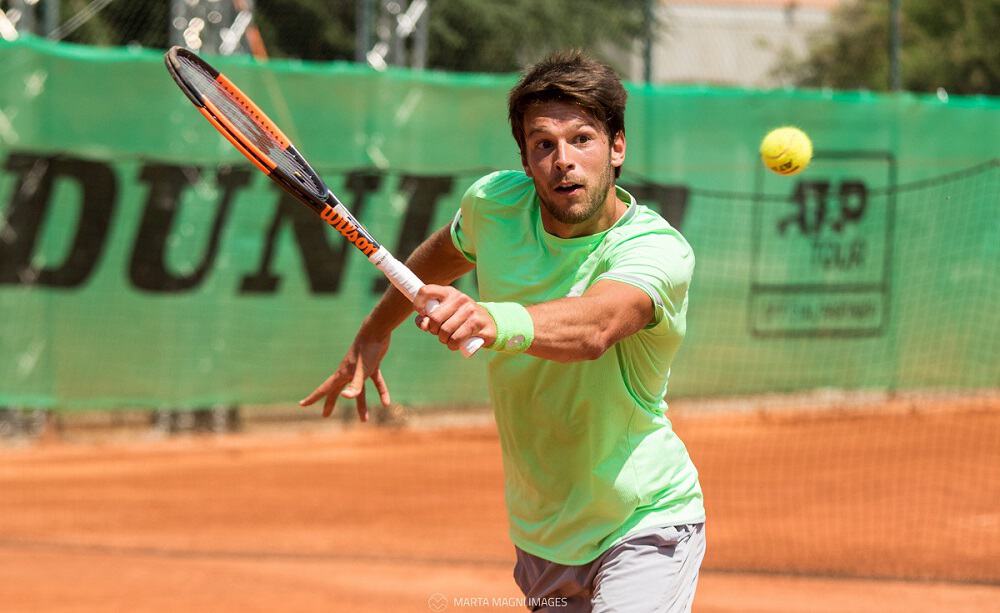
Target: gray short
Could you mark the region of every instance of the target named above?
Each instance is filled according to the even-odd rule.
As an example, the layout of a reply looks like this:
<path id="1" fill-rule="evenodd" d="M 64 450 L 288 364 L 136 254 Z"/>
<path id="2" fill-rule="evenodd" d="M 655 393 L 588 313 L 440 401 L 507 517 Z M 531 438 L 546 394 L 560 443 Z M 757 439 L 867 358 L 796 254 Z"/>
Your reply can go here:
<path id="1" fill-rule="evenodd" d="M 591 563 L 578 566 L 560 565 L 535 556 L 517 548 L 517 560 L 514 572 L 515 581 L 525 595 L 528 608 L 534 611 L 549 611 L 555 613 L 599 612 L 656 613 L 689 612 L 692 606 L 699 570 L 706 548 L 704 523 L 652 528 L 638 532 L 612 547 Z"/>

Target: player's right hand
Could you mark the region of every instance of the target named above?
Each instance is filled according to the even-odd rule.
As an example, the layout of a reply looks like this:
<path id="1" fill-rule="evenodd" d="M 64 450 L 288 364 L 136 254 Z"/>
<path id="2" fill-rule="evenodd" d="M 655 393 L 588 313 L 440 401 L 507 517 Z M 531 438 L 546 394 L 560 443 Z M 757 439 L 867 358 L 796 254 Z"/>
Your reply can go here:
<path id="1" fill-rule="evenodd" d="M 369 377 L 373 381 L 383 407 L 388 407 L 391 401 L 388 387 L 380 369 L 380 364 L 389 347 L 390 341 L 389 336 L 376 338 L 367 336 L 360 331 L 336 371 L 298 404 L 303 407 L 310 406 L 320 398 L 325 397 L 323 412 L 323 417 L 328 417 L 332 414 L 338 397 L 355 398 L 359 419 L 363 422 L 368 421 L 368 409 L 365 394 L 365 382 Z"/>
<path id="2" fill-rule="evenodd" d="M 473 352 L 485 343 L 488 348 L 496 339 L 496 325 L 488 311 L 467 295 L 450 286 L 427 284 L 420 289 L 414 298 L 413 305 L 418 314 L 415 320 L 417 327 L 424 331 L 438 336 L 440 342 L 446 345 L 453 351 L 457 351 L 467 346 L 470 339 L 479 340 Z"/>

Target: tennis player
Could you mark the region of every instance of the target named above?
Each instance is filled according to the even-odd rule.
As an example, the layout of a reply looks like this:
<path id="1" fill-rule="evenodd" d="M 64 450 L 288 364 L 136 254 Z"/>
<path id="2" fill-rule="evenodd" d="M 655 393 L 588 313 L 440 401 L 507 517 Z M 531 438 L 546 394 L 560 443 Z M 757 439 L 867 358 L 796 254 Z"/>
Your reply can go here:
<path id="1" fill-rule="evenodd" d="M 368 417 L 363 383 L 371 377 L 384 405 L 390 394 L 378 365 L 389 347 L 390 333 L 416 309 L 418 325 L 455 351 L 470 337 L 480 336 L 492 352 L 489 364 L 490 393 L 501 440 L 510 533 L 518 555 L 514 575 L 530 610 L 622 612 L 690 611 L 705 546 L 703 498 L 696 470 L 665 414 L 668 374 L 683 337 L 694 255 L 679 231 L 615 184 L 627 155 L 624 122 L 626 92 L 612 69 L 575 51 L 554 54 L 529 69 L 509 94 L 509 117 L 524 169 L 487 174 L 469 188 L 452 223 L 436 232 L 417 248 L 406 264 L 427 283 L 412 304 L 391 288 L 366 319 L 337 371 L 300 403 L 305 407 L 325 396 L 324 415 L 329 415 L 338 396 L 355 399 L 362 421 Z M 475 268 L 481 303 L 446 284 Z"/>

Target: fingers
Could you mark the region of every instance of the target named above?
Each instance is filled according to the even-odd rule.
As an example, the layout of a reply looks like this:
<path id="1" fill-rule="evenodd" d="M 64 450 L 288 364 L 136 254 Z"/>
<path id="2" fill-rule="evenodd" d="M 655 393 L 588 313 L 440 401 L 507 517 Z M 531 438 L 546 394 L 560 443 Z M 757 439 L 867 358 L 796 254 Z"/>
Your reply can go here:
<path id="1" fill-rule="evenodd" d="M 381 400 L 387 407 L 391 402 L 388 387 L 378 366 L 390 345 L 388 336 L 366 335 L 360 332 L 336 371 L 319 386 L 299 402 L 300 406 L 307 407 L 324 397 L 322 417 L 329 417 L 333 412 L 339 397 L 354 399 L 357 407 L 359 418 L 363 421 L 368 421 L 368 409 L 365 394 L 365 383 L 367 378 L 372 378 Z"/>
<path id="2" fill-rule="evenodd" d="M 356 409 L 360 422 L 367 422 L 369 416 L 364 385 L 363 384 L 359 391 L 351 389 L 352 396 L 347 396 L 347 390 L 342 394 L 346 397 L 354 397 L 356 402 Z"/>
<path id="3" fill-rule="evenodd" d="M 329 393 L 324 402 L 324 407 L 322 415 L 324 418 L 328 418 L 331 415 L 335 408 L 336 402 L 338 395 L 337 393 Z"/>
<path id="4" fill-rule="evenodd" d="M 473 333 L 480 325 L 477 316 L 476 318 L 478 305 L 471 301 L 459 305 L 447 319 L 438 328 L 437 334 L 441 343 L 451 346 L 452 341 L 457 342 Z"/>
<path id="5" fill-rule="evenodd" d="M 330 379 L 329 377 L 325 382 L 316 388 L 304 398 L 300 400 L 298 404 L 302 407 L 306 407 L 312 405 L 317 400 L 325 394 L 325 390 Z"/>
<path id="6" fill-rule="evenodd" d="M 364 368 L 359 365 L 355 370 L 354 375 L 351 381 L 343 390 L 340 395 L 346 398 L 355 398 L 359 417 L 362 422 L 368 421 L 368 414 L 364 383 L 366 378 Z"/>
<path id="7" fill-rule="evenodd" d="M 467 340 L 471 337 L 480 335 L 482 328 L 478 319 L 474 318 L 465 320 L 446 340 L 441 340 L 453 351 L 460 350 Z"/>
<path id="8" fill-rule="evenodd" d="M 432 334 L 439 335 L 441 332 L 442 325 L 450 321 L 455 315 L 458 310 L 462 306 L 461 302 L 453 300 L 449 300 L 435 307 L 433 311 L 423 316 L 417 316 L 422 319 L 418 323 L 418 327 Z M 457 324 L 452 323 L 452 328 Z"/>
<path id="9" fill-rule="evenodd" d="M 343 385 L 341 381 L 341 374 L 339 370 L 329 377 L 320 385 L 298 403 L 302 407 L 310 406 L 320 398 L 329 394 L 336 388 L 335 396 L 339 391 L 339 387 Z"/>
<path id="10" fill-rule="evenodd" d="M 427 311 L 416 316 L 415 323 L 422 330 L 436 335 L 441 343 L 453 350 L 459 350 L 466 340 L 475 336 L 483 337 L 484 332 L 488 334 L 492 340 L 495 336 L 494 324 L 488 312 L 468 296 L 451 288 L 432 289 L 434 297 L 444 294 L 444 300 L 432 311 Z M 426 305 L 431 301 L 424 301 Z"/>
<path id="11" fill-rule="evenodd" d="M 305 398 L 299 401 L 300 407 L 307 407 L 313 404 L 321 397 L 325 397 L 322 415 L 325 418 L 329 417 L 335 409 L 337 400 L 340 395 L 349 398 L 357 397 L 357 392 L 353 385 L 353 378 L 349 384 L 342 370 L 338 370 L 326 380 Z M 363 370 L 359 366 L 355 371 L 355 375 L 361 373 L 363 382 Z M 359 387 L 363 393 L 363 384 Z M 361 402 L 365 402 L 362 397 Z"/>
<path id="12" fill-rule="evenodd" d="M 474 311 L 476 304 L 469 296 L 449 286 L 426 285 L 418 291 L 413 303 L 414 307 L 418 314 L 415 320 L 416 325 L 422 330 L 439 336 L 442 343 L 446 344 L 451 336 Z"/>
<path id="13" fill-rule="evenodd" d="M 379 394 L 380 401 L 384 407 L 389 407 L 391 404 L 391 400 L 389 390 L 386 382 L 380 370 L 377 370 L 372 379 Z"/>
<path id="14" fill-rule="evenodd" d="M 444 301 L 448 293 L 455 290 L 449 286 L 441 286 L 430 284 L 422 286 L 414 297 L 413 302 L 413 306 L 414 310 L 421 314 L 427 315 L 430 312 L 429 303 L 434 302 L 440 303 Z"/>

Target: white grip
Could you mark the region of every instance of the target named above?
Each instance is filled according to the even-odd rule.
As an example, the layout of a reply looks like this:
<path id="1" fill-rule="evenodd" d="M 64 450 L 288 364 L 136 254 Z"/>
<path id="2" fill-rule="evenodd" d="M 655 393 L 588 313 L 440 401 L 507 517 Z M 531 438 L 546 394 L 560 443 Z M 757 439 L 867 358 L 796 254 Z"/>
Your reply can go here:
<path id="1" fill-rule="evenodd" d="M 384 247 L 380 247 L 369 259 L 381 270 L 392 284 L 412 302 L 419 290 L 424 284 L 410 269 L 393 257 Z"/>
<path id="2" fill-rule="evenodd" d="M 479 337 L 473 337 L 466 340 L 460 350 L 464 357 L 469 358 L 484 345 L 484 340 Z M 428 300 L 427 309 L 428 314 L 432 313 L 439 305 L 438 301 L 433 299 L 429 301 Z"/>
<path id="3" fill-rule="evenodd" d="M 378 269 L 382 271 L 391 283 L 412 302 L 419 290 L 424 284 L 410 269 L 391 255 L 385 247 L 380 247 L 369 259 Z M 477 337 L 472 337 L 465 342 L 461 348 L 461 352 L 465 358 L 470 357 L 484 345 L 484 339 Z M 428 314 L 438 307 L 438 301 L 430 300 L 427 306 Z"/>

